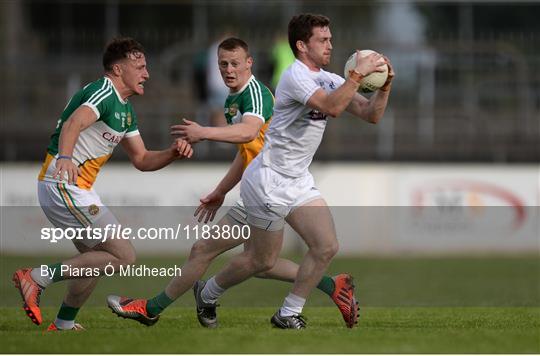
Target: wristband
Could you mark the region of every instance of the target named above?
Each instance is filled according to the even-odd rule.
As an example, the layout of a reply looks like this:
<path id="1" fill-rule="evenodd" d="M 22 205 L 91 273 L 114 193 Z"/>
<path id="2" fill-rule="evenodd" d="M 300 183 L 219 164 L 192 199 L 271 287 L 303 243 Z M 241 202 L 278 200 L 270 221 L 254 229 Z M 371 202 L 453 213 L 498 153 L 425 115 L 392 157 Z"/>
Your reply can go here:
<path id="1" fill-rule="evenodd" d="M 63 159 L 67 159 L 71 160 L 72 158 L 71 156 L 63 155 L 59 155 L 57 158 L 57 160 Z"/>
<path id="2" fill-rule="evenodd" d="M 349 73 L 349 79 L 353 80 L 355 83 L 360 84 L 360 82 L 364 76 L 360 73 L 359 73 L 354 70 L 350 70 Z"/>

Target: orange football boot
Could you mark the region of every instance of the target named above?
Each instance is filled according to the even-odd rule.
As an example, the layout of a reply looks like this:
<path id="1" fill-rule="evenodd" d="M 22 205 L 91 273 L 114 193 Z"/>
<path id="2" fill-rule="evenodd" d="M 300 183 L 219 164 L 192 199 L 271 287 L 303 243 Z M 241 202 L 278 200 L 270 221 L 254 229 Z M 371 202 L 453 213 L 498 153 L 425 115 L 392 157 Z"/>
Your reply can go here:
<path id="1" fill-rule="evenodd" d="M 340 274 L 333 277 L 332 278 L 335 284 L 335 289 L 331 297 L 332 299 L 339 309 L 348 328 L 352 328 L 358 323 L 359 313 L 359 306 L 354 294 L 354 287 L 352 275 L 347 274 Z"/>
<path id="2" fill-rule="evenodd" d="M 43 290 L 32 278 L 30 274 L 31 268 L 17 270 L 13 275 L 12 280 L 19 291 L 23 300 L 23 307 L 25 312 L 35 325 L 40 325 L 42 322 L 42 315 L 39 306 L 40 300 L 40 296 Z"/>

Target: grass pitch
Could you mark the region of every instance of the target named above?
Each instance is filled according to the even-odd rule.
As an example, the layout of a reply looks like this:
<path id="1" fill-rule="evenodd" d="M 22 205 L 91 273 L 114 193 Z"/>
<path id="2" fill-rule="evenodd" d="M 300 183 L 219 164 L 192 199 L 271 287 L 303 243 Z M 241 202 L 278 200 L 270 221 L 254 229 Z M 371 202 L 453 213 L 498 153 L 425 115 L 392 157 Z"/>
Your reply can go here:
<path id="1" fill-rule="evenodd" d="M 46 324 L 39 328 L 32 324 L 20 309 L 12 308 L 1 308 L 0 334 L 2 339 L 2 352 L 13 353 L 491 353 L 540 353 L 539 326 L 540 308 L 437 308 L 433 307 L 419 308 L 408 307 L 384 308 L 377 307 L 363 308 L 360 326 L 354 329 L 345 328 L 335 307 L 312 307 L 305 310 L 308 320 L 308 329 L 300 331 L 272 329 L 268 321 L 275 308 L 219 308 L 220 329 L 210 330 L 199 327 L 193 308 L 175 307 L 168 309 L 156 325 L 147 327 L 130 320 L 118 319 L 106 308 L 90 307 L 81 312 L 79 320 L 88 330 L 81 332 L 45 333 Z M 52 320 L 57 309 L 48 307 L 44 311 L 45 320 Z"/>
<path id="2" fill-rule="evenodd" d="M 32 324 L 22 311 L 20 297 L 10 282 L 11 274 L 16 268 L 54 262 L 59 258 L 2 256 L 1 266 L 0 351 L 6 353 L 491 353 L 540 353 L 540 261 L 537 256 L 508 258 L 391 258 L 377 259 L 361 258 L 337 259 L 332 263 L 330 274 L 345 271 L 354 274 L 361 307 L 359 328 L 347 329 L 338 312 L 327 296 L 317 290 L 313 292 L 304 311 L 308 319 L 308 329 L 300 331 L 272 329 L 269 320 L 289 290 L 291 284 L 275 281 L 254 279 L 232 289 L 220 300 L 222 307 L 218 308 L 220 328 L 215 330 L 202 329 L 196 320 L 191 290 L 166 311 L 154 327 L 146 327 L 133 321 L 118 318 L 105 307 L 105 296 L 112 293 L 140 297 L 152 297 L 163 289 L 169 278 L 123 278 L 117 277 L 103 278 L 85 307 L 80 312 L 77 319 L 87 330 L 83 332 L 46 333 L 45 329 L 54 318 L 65 288 L 63 283 L 53 284 L 42 296 L 44 323 L 40 328 Z M 138 263 L 154 266 L 181 265 L 183 258 L 142 258 Z M 211 275 L 227 258 L 218 261 L 207 275 Z"/>

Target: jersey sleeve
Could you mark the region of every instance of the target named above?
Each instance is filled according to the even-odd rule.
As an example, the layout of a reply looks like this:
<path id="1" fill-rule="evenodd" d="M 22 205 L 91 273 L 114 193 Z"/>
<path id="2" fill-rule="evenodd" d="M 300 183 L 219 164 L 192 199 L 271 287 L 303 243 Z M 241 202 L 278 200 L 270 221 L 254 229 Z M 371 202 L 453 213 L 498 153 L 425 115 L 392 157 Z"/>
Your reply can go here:
<path id="1" fill-rule="evenodd" d="M 110 81 L 105 80 L 101 85 L 91 85 L 85 88 L 83 95 L 82 101 L 82 105 L 88 106 L 93 110 L 96 115 L 98 120 L 110 109 L 110 98 L 115 95 L 114 90 Z"/>
<path id="2" fill-rule="evenodd" d="M 307 75 L 299 68 L 295 68 L 288 73 L 288 75 L 285 89 L 290 97 L 295 100 L 305 105 L 309 99 L 320 87 L 314 80 Z"/>
<path id="3" fill-rule="evenodd" d="M 334 80 L 338 87 L 342 86 L 345 81 L 345 79 L 339 75 L 334 73 L 330 73 L 331 76 L 333 80 Z"/>
<path id="4" fill-rule="evenodd" d="M 129 112 L 131 117 L 131 122 L 127 125 L 129 125 L 125 134 L 125 137 L 132 137 L 138 135 L 140 135 L 138 128 L 138 124 L 137 117 L 134 110 L 132 108 Z"/>
<path id="5" fill-rule="evenodd" d="M 242 110 L 243 116 L 249 115 L 257 117 L 263 121 L 263 123 L 267 121 L 271 116 L 273 111 L 273 100 L 268 100 L 268 96 L 266 92 L 268 89 L 257 81 L 254 80 L 249 83 L 244 96 L 242 104 L 243 106 Z M 270 116 L 267 115 L 270 111 Z"/>

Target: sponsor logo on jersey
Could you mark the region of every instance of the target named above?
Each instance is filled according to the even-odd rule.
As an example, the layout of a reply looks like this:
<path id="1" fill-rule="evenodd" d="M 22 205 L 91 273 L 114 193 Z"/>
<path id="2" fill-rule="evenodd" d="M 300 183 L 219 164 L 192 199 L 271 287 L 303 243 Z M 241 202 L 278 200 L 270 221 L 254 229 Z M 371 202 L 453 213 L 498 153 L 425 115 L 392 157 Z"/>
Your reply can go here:
<path id="1" fill-rule="evenodd" d="M 93 216 L 97 215 L 99 212 L 99 207 L 97 205 L 93 204 L 89 206 L 88 209 L 89 214 Z"/>
<path id="2" fill-rule="evenodd" d="M 109 132 L 104 132 L 102 135 L 103 138 L 109 142 L 114 143 L 118 143 L 121 141 L 122 137 L 122 136 L 115 135 Z"/>
<path id="3" fill-rule="evenodd" d="M 311 110 L 308 114 L 307 112 L 307 117 L 308 119 L 316 121 L 325 120 L 327 119 L 327 115 L 317 110 Z"/>
<path id="4" fill-rule="evenodd" d="M 236 116 L 238 112 L 238 104 L 234 103 L 228 109 L 228 114 L 232 117 Z"/>

